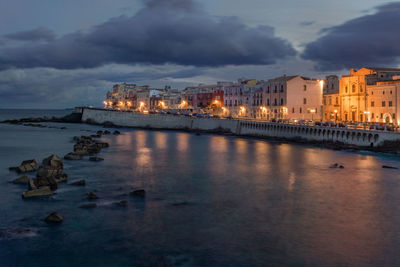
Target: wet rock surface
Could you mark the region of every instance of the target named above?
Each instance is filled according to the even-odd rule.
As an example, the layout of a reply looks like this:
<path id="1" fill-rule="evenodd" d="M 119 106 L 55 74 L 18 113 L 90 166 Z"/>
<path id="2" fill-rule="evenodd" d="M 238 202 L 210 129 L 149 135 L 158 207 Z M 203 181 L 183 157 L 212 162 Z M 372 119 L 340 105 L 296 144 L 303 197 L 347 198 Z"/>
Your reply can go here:
<path id="1" fill-rule="evenodd" d="M 50 224 L 57 224 L 62 222 L 63 221 L 63 217 L 59 214 L 56 212 L 52 212 L 52 213 L 48 215 L 45 219 L 45 223 L 46 222 Z"/>
<path id="2" fill-rule="evenodd" d="M 86 181 L 84 179 L 82 180 L 75 181 L 71 183 L 70 184 L 70 185 L 77 186 L 85 186 L 86 185 Z"/>
<path id="3" fill-rule="evenodd" d="M 146 191 L 142 189 L 138 189 L 140 190 L 135 190 L 129 193 L 132 197 L 133 196 L 144 197 L 146 195 Z"/>
<path id="4" fill-rule="evenodd" d="M 52 195 L 52 191 L 50 187 L 49 186 L 46 186 L 36 189 L 29 190 L 22 193 L 22 197 L 24 198 L 28 198 L 39 197 L 48 196 Z"/>

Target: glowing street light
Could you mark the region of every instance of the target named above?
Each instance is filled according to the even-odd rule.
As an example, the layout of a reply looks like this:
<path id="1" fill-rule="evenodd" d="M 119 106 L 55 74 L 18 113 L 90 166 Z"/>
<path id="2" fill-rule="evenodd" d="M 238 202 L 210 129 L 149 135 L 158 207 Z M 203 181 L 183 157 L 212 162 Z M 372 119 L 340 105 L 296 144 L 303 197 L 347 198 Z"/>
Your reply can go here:
<path id="1" fill-rule="evenodd" d="M 319 82 L 321 89 L 322 91 L 324 87 L 324 80 L 320 80 Z"/>

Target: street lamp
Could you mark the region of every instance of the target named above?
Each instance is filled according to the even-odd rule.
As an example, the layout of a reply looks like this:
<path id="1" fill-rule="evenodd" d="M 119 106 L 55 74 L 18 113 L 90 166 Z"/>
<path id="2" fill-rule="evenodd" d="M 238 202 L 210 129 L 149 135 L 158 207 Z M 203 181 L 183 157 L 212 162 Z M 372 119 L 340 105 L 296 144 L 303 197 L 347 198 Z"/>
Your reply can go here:
<path id="1" fill-rule="evenodd" d="M 312 115 L 312 122 L 313 120 L 313 116 L 315 112 L 316 114 L 316 110 L 315 109 L 311 109 L 310 111 Z"/>
<path id="2" fill-rule="evenodd" d="M 334 110 L 335 116 L 335 124 L 337 121 L 338 109 L 337 111 L 336 109 Z"/>

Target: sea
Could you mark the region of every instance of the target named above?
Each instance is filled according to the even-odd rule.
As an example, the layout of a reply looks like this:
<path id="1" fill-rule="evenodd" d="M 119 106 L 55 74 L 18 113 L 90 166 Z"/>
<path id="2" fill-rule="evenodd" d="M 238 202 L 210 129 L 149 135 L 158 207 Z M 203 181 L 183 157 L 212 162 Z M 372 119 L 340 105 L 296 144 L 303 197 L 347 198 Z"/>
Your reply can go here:
<path id="1" fill-rule="evenodd" d="M 21 194 L 28 186 L 10 183 L 19 175 L 7 169 L 29 159 L 41 160 L 53 153 L 61 157 L 73 150 L 73 136 L 91 135 L 105 127 L 82 124 L 43 123 L 43 128 L 0 123 L 0 266 L 250 266 L 400 266 L 400 170 L 381 168 L 386 165 L 400 168 L 400 156 L 359 151 L 337 151 L 312 145 L 296 144 L 230 136 L 169 131 L 119 128 L 121 135 L 105 135 L 100 139 L 111 144 L 98 155 L 105 161 L 91 162 L 86 158 L 80 161 L 64 161 L 64 168 L 70 181 L 59 185 L 53 196 L 39 199 L 22 199 Z M 0 120 L 28 117 L 62 116 L 71 110 L 0 110 Z M 43 220 L 52 212 L 57 212 L 65 219 L 59 225 L 49 225 Z M 78 206 L 89 203 L 87 195 L 90 191 L 98 194 L 97 208 L 83 209 Z M 140 189 L 146 190 L 145 198 L 130 196 L 129 192 Z M 86 180 L 86 186 L 73 186 L 68 183 L 82 179 Z M 335 163 L 343 165 L 343 169 L 329 167 Z M 116 205 L 123 200 L 129 201 L 127 206 Z"/>

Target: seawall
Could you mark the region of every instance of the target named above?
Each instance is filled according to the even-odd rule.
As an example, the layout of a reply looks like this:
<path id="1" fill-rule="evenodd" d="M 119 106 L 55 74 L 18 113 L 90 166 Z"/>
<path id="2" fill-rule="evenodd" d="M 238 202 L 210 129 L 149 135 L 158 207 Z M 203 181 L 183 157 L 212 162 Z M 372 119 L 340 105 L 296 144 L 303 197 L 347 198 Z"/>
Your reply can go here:
<path id="1" fill-rule="evenodd" d="M 394 152 L 400 149 L 400 133 L 396 132 L 363 130 L 357 129 L 316 126 L 298 125 L 246 120 L 239 120 L 178 116 L 163 114 L 141 114 L 129 112 L 89 108 L 82 108 L 82 121 L 90 123 L 103 124 L 111 122 L 116 126 L 142 128 L 199 131 L 226 133 L 242 136 L 250 136 L 299 142 L 328 144 L 335 144 L 341 147 L 347 147 L 380 151 L 387 151 Z"/>

